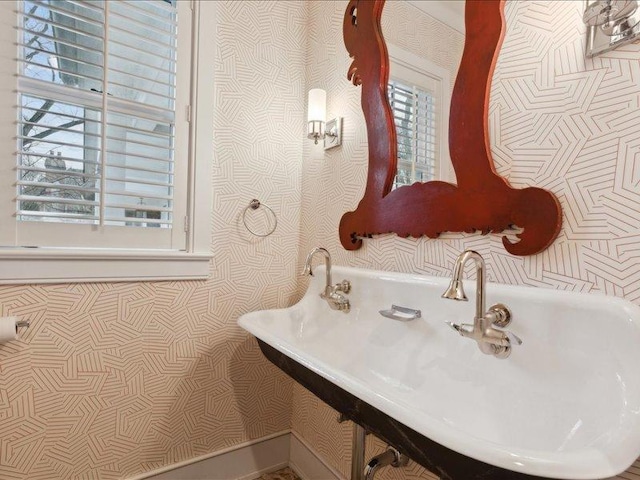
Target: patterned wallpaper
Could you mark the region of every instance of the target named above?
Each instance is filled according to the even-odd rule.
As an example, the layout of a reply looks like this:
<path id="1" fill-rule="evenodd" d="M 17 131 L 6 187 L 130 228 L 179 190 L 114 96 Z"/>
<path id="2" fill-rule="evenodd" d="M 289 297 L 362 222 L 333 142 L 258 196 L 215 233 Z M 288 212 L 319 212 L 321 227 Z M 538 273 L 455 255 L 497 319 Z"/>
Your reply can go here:
<path id="1" fill-rule="evenodd" d="M 211 279 L 207 281 L 0 287 L 0 314 L 26 316 L 33 322 L 21 341 L 0 346 L 0 478 L 7 480 L 120 479 L 290 428 L 292 382 L 264 359 L 253 340 L 235 324 L 238 316 L 248 311 L 287 305 L 296 299 L 296 265 L 298 248 L 300 188 L 304 106 L 306 47 L 306 6 L 304 2 L 239 2 L 232 0 L 219 3 L 218 49 L 210 54 L 216 65 L 216 78 L 211 82 L 216 98 L 215 134 L 211 140 L 215 154 L 212 182 L 214 194 Z M 240 213 L 253 197 L 261 200 L 278 214 L 278 230 L 266 239 L 250 236 L 242 226 Z"/>
<path id="2" fill-rule="evenodd" d="M 303 178 L 301 255 L 317 244 L 327 247 L 341 265 L 447 276 L 457 255 L 466 248 L 476 249 L 487 259 L 489 281 L 577 291 L 596 291 L 623 297 L 640 305 L 640 197 L 640 110 L 639 106 L 640 44 L 629 45 L 591 61 L 584 58 L 585 29 L 582 20 L 583 1 L 508 0 L 506 7 L 507 31 L 493 80 L 490 104 L 490 136 L 496 167 L 514 186 L 537 185 L 555 192 L 564 210 L 563 230 L 554 244 L 542 254 L 525 258 L 509 256 L 503 248 L 498 235 L 445 234 L 440 240 L 402 239 L 390 234 L 366 242 L 361 250 L 347 253 L 339 244 L 337 229 L 342 214 L 355 207 L 363 192 L 367 163 L 366 133 L 359 103 L 361 92 L 345 79 L 349 61 L 342 47 L 341 22 L 345 1 L 334 2 L 332 13 L 326 2 L 322 9 L 312 5 L 310 25 L 311 50 L 319 60 L 307 66 L 310 84 L 322 86 L 328 90 L 329 115 L 344 115 L 345 142 L 341 149 L 330 150 L 321 160 L 312 158 L 315 153 L 306 145 Z M 337 449 L 351 433 L 349 427 L 335 427 L 333 412 L 298 385 L 294 386 L 293 427 L 347 477 L 349 470 L 349 450 Z M 419 11 L 395 1 L 385 5 L 385 14 L 402 6 L 405 10 L 384 23 L 387 42 L 400 43 L 396 35 L 405 36 L 403 48 L 429 44 L 428 32 L 420 30 L 427 20 L 406 24 L 394 19 L 419 17 Z M 382 478 L 432 478 L 416 465 L 402 472 L 385 469 L 380 472 Z M 618 479 L 640 480 L 640 461 Z M 337 50 L 336 56 L 322 54 L 327 48 Z M 346 436 L 337 440 L 323 432 Z M 450 37 L 440 26 L 439 37 Z M 324 16 L 329 9 L 331 23 Z"/>
<path id="3" fill-rule="evenodd" d="M 490 107 L 491 137 L 496 166 L 515 185 L 540 185 L 557 193 L 565 212 L 563 233 L 552 247 L 536 257 L 518 258 L 506 255 L 497 236 L 449 234 L 440 240 L 400 239 L 390 234 L 369 241 L 358 252 L 345 252 L 338 243 L 337 226 L 342 213 L 353 208 L 363 192 L 366 173 L 366 134 L 360 108 L 359 90 L 345 80 L 349 61 L 343 47 L 340 28 L 346 0 L 330 1 L 219 1 L 218 49 L 210 54 L 216 65 L 216 112 L 214 136 L 212 276 L 207 282 L 168 282 L 0 287 L 0 314 L 28 316 L 33 323 L 20 342 L 0 346 L 0 479 L 23 480 L 84 478 L 119 479 L 292 427 L 348 477 L 351 425 L 335 423 L 336 413 L 265 361 L 252 340 L 236 326 L 236 318 L 246 311 L 284 306 L 296 301 L 306 285 L 295 278 L 305 253 L 317 243 L 330 249 L 337 264 L 447 276 L 456 255 L 465 248 L 476 248 L 486 257 L 491 281 L 552 288 L 607 292 L 640 303 L 639 256 L 640 198 L 637 192 L 640 115 L 638 89 L 640 45 L 633 44 L 594 60 L 584 60 L 581 2 L 508 1 L 507 10 L 508 31 L 495 74 Z M 456 68 L 448 52 L 462 49 L 458 35 L 401 1 L 388 2 L 385 34 L 390 42 L 420 55 L 427 48 L 444 68 Z M 328 114 L 345 116 L 343 147 L 325 153 L 303 139 L 305 90 L 317 86 L 328 90 Z M 252 237 L 242 228 L 241 211 L 255 196 L 278 214 L 278 230 L 265 240 Z M 386 468 L 378 474 L 382 479 L 419 479 L 434 478 L 414 464 L 400 471 Z M 379 441 L 370 441 L 368 455 L 384 447 Z M 633 469 L 620 478 L 640 480 Z"/>

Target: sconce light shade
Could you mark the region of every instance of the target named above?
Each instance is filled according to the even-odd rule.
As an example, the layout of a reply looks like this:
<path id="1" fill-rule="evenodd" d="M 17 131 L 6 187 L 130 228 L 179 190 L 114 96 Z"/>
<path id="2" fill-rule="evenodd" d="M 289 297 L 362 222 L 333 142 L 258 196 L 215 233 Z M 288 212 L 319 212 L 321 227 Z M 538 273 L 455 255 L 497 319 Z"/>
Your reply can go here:
<path id="1" fill-rule="evenodd" d="M 308 103 L 307 107 L 308 115 L 308 138 L 313 140 L 317 146 L 319 140 L 325 139 L 324 150 L 341 145 L 341 138 L 342 118 L 339 117 L 326 123 L 331 126 L 329 130 L 325 132 L 326 102 L 326 91 L 322 89 L 310 89 L 308 95 Z M 328 143 L 325 137 L 329 137 Z"/>
<path id="2" fill-rule="evenodd" d="M 313 139 L 315 144 L 318 144 L 318 140 L 324 138 L 324 124 L 326 112 L 326 92 L 321 89 L 310 89 L 308 96 L 308 138 Z"/>
<path id="3" fill-rule="evenodd" d="M 310 89 L 308 95 L 308 122 L 319 121 L 324 122 L 326 114 L 326 91 L 322 89 Z"/>

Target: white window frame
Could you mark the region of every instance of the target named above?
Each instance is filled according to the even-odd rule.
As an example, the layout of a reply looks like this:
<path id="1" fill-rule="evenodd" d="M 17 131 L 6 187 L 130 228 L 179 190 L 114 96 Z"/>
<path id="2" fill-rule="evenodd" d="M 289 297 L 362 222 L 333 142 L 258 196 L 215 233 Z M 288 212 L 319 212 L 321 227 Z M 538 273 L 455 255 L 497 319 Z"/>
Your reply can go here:
<path id="1" fill-rule="evenodd" d="M 175 112 L 189 117 L 188 193 L 182 201 L 187 203 L 187 214 L 185 221 L 186 248 L 182 250 L 145 249 L 141 248 L 35 248 L 13 247 L 0 248 L 0 284 L 52 283 L 122 281 L 185 280 L 209 278 L 211 254 L 211 224 L 212 186 L 211 177 L 213 158 L 212 148 L 214 100 L 213 85 L 215 70 L 211 52 L 215 52 L 215 36 L 205 32 L 215 31 L 211 24 L 216 20 L 216 2 L 196 2 L 192 0 L 177 0 L 193 10 L 191 66 L 191 92 L 190 105 L 185 112 Z M 16 29 L 20 5 L 18 1 L 0 2 L 0 104 L 3 110 L 0 123 L 0 139 L 10 138 L 15 146 L 15 121 L 5 120 L 16 118 L 16 78 L 17 74 Z M 12 156 L 0 155 L 0 245 L 15 244 L 15 233 L 1 224 L 7 220 L 6 212 L 10 211 L 15 223 L 15 185 L 16 169 L 15 147 Z"/>
<path id="2" fill-rule="evenodd" d="M 407 51 L 392 44 L 387 45 L 390 63 L 390 78 L 399 82 L 417 86 L 425 90 L 432 91 L 429 82 L 436 82 L 440 84 L 436 98 L 436 104 L 439 109 L 436 116 L 437 128 L 438 153 L 435 167 L 437 180 L 455 183 L 455 175 L 450 157 L 448 138 L 450 105 L 451 99 L 451 76 L 448 70 L 439 66 L 427 59 Z"/>

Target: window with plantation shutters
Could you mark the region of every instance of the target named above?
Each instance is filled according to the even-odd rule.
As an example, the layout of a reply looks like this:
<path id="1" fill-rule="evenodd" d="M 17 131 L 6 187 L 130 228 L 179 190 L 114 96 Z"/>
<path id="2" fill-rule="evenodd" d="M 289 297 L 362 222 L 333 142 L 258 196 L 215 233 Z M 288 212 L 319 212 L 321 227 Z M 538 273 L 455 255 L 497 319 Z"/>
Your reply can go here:
<path id="1" fill-rule="evenodd" d="M 448 148 L 448 112 L 451 86 L 449 72 L 426 59 L 389 44 L 391 72 L 387 90 L 396 128 L 398 153 L 396 174 L 392 188 L 434 180 L 455 181 Z"/>
<path id="2" fill-rule="evenodd" d="M 436 100 L 434 93 L 410 84 L 395 80 L 391 80 L 388 85 L 388 96 L 393 113 L 397 136 L 398 150 L 397 172 L 394 182 L 393 188 L 418 182 L 425 182 L 436 178 L 437 143 Z"/>
<path id="3" fill-rule="evenodd" d="M 0 284 L 205 279 L 210 275 L 213 136 L 215 66 L 210 53 L 216 51 L 215 31 L 217 19 L 216 3 L 182 0 L 0 0 Z"/>
<path id="4" fill-rule="evenodd" d="M 181 249 L 185 248 L 186 187 L 187 179 L 189 78 L 180 79 L 179 61 L 190 62 L 189 49 L 178 45 L 178 21 L 182 19 L 176 2 L 165 0 L 24 0 L 19 2 L 17 137 L 15 208 L 17 245 Z M 191 22 L 188 18 L 181 25 L 186 31 Z"/>

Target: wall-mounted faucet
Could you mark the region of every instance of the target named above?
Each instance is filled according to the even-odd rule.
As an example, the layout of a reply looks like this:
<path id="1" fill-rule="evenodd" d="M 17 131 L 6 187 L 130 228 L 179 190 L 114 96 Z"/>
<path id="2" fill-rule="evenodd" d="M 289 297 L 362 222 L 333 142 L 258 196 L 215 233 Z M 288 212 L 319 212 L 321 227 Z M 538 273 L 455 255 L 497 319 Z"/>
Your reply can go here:
<path id="1" fill-rule="evenodd" d="M 350 310 L 350 304 L 349 299 L 344 296 L 351 291 L 350 282 L 346 280 L 334 285 L 332 284 L 331 267 L 331 254 L 324 248 L 320 247 L 316 247 L 308 253 L 302 275 L 313 275 L 311 263 L 314 255 L 320 253 L 324 256 L 326 269 L 326 282 L 324 291 L 319 296 L 327 301 L 329 305 L 332 309 L 339 310 L 347 314 Z"/>
<path id="2" fill-rule="evenodd" d="M 464 266 L 469 260 L 474 260 L 476 268 L 476 307 L 473 325 L 447 323 L 462 336 L 475 340 L 483 353 L 495 356 L 499 358 L 506 358 L 510 355 L 512 344 L 520 345 L 523 341 L 514 334 L 494 327 L 504 328 L 510 323 L 512 314 L 508 308 L 502 304 L 493 305 L 485 313 L 485 275 L 486 269 L 484 260 L 480 254 L 472 250 L 465 250 L 458 257 L 455 263 L 451 282 L 447 290 L 443 293 L 442 298 L 463 301 L 468 301 L 463 288 L 462 277 Z"/>

